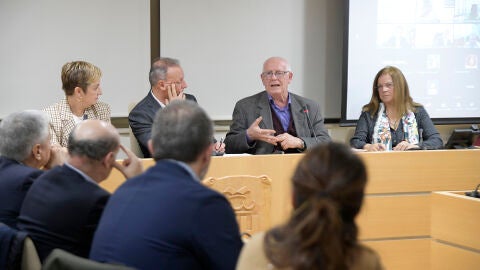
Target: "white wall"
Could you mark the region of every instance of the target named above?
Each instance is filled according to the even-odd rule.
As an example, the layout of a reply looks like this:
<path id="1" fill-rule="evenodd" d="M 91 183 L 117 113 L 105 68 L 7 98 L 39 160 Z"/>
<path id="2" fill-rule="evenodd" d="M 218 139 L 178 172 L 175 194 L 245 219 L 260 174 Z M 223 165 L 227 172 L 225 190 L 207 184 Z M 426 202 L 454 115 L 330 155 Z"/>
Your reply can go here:
<path id="1" fill-rule="evenodd" d="M 180 59 L 185 73 L 185 78 L 190 87 L 185 91 L 195 95 L 200 103 L 210 114 L 214 120 L 230 119 L 236 101 L 247 96 L 263 90 L 260 77 L 264 60 L 271 56 L 282 56 L 290 60 L 294 74 L 291 91 L 310 98 L 320 103 L 325 117 L 332 118 L 340 118 L 341 108 L 341 80 L 344 1 L 320 0 L 206 0 L 199 1 L 188 0 L 160 0 L 160 45 L 161 55 Z"/>
<path id="2" fill-rule="evenodd" d="M 14 111 L 26 109 L 40 109 L 57 101 L 64 96 L 61 86 L 60 74 L 63 63 L 74 60 L 85 60 L 93 63 L 101 68 L 103 72 L 102 84 L 104 93 L 101 99 L 112 106 L 112 116 L 126 116 L 128 104 L 132 101 L 139 101 L 149 90 L 148 73 L 150 62 L 150 10 L 149 1 L 113 0 L 86 0 L 82 1 L 64 0 L 0 0 L 0 119 Z"/>
<path id="3" fill-rule="evenodd" d="M 161 54 L 181 59 L 189 87 L 187 91 L 197 96 L 199 102 L 215 120 L 230 119 L 236 101 L 263 89 L 259 76 L 263 61 L 268 57 L 277 55 L 285 57 L 291 62 L 294 74 L 291 91 L 313 99 L 321 104 L 324 115 L 329 118 L 339 118 L 341 109 L 341 74 L 344 1 L 318 0 L 201 0 L 161 0 Z M 13 111 L 25 109 L 40 109 L 57 101 L 63 97 L 60 78 L 61 66 L 67 61 L 83 59 L 92 62 L 101 68 L 104 74 L 102 80 L 104 94 L 101 99 L 112 106 L 112 116 L 126 116 L 128 104 L 133 101 L 139 101 L 149 90 L 148 75 L 150 52 L 149 1 L 109 0 L 94 1 L 48 0 L 0 0 L 0 119 Z"/>

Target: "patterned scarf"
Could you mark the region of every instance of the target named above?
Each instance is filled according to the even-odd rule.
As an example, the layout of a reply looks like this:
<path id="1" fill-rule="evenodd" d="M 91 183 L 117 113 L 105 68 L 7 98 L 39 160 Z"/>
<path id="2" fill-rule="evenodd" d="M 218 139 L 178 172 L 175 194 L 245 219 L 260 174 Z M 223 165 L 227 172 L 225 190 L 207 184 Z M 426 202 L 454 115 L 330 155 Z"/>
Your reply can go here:
<path id="1" fill-rule="evenodd" d="M 389 120 L 386 113 L 384 104 L 380 102 L 380 106 L 378 112 L 378 117 L 374 127 L 374 130 L 372 144 L 377 143 L 381 143 L 385 145 L 387 151 L 392 151 L 392 136 L 390 131 L 390 127 Z M 404 140 L 412 144 L 419 144 L 419 137 L 416 118 L 414 113 L 410 111 L 402 116 L 401 121 L 403 124 Z"/>

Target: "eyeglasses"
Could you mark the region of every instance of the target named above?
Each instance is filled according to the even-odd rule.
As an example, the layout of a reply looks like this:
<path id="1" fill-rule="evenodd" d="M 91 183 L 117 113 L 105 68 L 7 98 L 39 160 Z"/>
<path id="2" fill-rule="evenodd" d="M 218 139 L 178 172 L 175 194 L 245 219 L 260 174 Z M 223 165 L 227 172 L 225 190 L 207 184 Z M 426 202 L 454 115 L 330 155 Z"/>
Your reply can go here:
<path id="1" fill-rule="evenodd" d="M 165 82 L 165 84 L 170 85 L 175 84 L 177 86 L 181 86 L 183 81 L 167 82 L 169 81 Z"/>
<path id="2" fill-rule="evenodd" d="M 377 90 L 384 89 L 382 88 L 392 89 L 394 85 L 392 82 L 388 82 L 390 83 L 386 83 L 383 85 L 378 85 L 374 88 Z"/>
<path id="3" fill-rule="evenodd" d="M 266 71 L 261 74 L 261 76 L 269 79 L 273 77 L 274 74 L 276 78 L 278 78 L 282 77 L 288 73 L 290 73 L 290 71 Z"/>

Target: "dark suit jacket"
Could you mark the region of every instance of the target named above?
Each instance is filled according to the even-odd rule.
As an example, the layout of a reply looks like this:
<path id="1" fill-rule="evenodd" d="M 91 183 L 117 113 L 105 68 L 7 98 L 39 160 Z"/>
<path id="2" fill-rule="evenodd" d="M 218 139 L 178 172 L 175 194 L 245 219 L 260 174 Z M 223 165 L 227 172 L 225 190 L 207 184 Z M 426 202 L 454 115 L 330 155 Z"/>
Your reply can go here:
<path id="1" fill-rule="evenodd" d="M 155 116 L 156 112 L 161 108 L 160 104 L 156 101 L 150 90 L 146 97 L 139 102 L 131 111 L 128 116 L 129 120 L 129 124 L 138 142 L 145 159 L 146 158 L 151 158 L 151 155 L 148 149 L 148 141 L 151 136 L 151 130 L 152 126 Z M 192 101 L 197 102 L 196 98 L 192 95 L 186 94 L 186 99 Z"/>
<path id="2" fill-rule="evenodd" d="M 17 228 L 17 219 L 24 199 L 28 190 L 35 179 L 43 173 L 43 171 L 35 168 L 24 165 L 16 161 L 4 157 L 0 157 L 0 222 L 5 224 L 13 228 Z"/>
<path id="3" fill-rule="evenodd" d="M 26 196 L 20 213 L 18 227 L 27 232 L 32 239 L 37 249 L 40 258 L 42 262 L 54 248 L 60 248 L 79 256 L 88 257 L 93 235 L 110 194 L 95 183 L 90 182 L 77 172 L 63 164 L 46 172 L 36 179 Z"/>
<path id="4" fill-rule="evenodd" d="M 423 130 L 421 140 L 418 144 L 420 149 L 431 150 L 443 148 L 443 142 L 439 133 L 435 127 L 427 112 L 422 105 L 416 108 L 415 116 L 418 130 Z M 373 116 L 368 112 L 362 112 L 357 124 L 354 135 L 350 140 L 350 145 L 355 148 L 362 149 L 368 143 L 372 143 L 373 138 L 374 128 L 378 118 L 378 112 Z M 401 120 L 397 130 L 392 135 L 397 143 L 391 145 L 396 146 L 397 144 L 405 139 L 405 135 L 403 131 L 403 124 Z"/>
<path id="5" fill-rule="evenodd" d="M 120 263 L 140 269 L 234 269 L 242 244 L 239 234 L 239 230 L 234 213 L 229 203 L 224 196 L 204 186 L 197 180 L 191 176 L 185 168 L 172 161 L 159 161 L 143 174 L 124 183 L 112 196 L 105 210 L 94 238 L 91 251 L 90 258 L 101 262 Z"/>
<path id="6" fill-rule="evenodd" d="M 246 131 L 249 127 L 259 116 L 264 117 L 259 128 L 266 129 L 274 129 L 273 126 L 272 114 L 266 90 L 251 96 L 243 99 L 237 102 L 234 109 L 230 129 L 226 136 L 225 142 L 226 146 L 226 153 L 271 154 L 274 150 L 274 146 L 268 143 L 261 141 L 257 141 L 251 147 L 247 142 L 246 135 Z M 329 141 L 331 140 L 324 125 L 324 121 L 321 115 L 319 105 L 311 100 L 289 92 L 291 100 L 291 111 L 293 120 L 298 137 L 304 141 L 307 149 L 320 142 Z M 311 121 L 312 127 L 316 135 L 316 139 L 310 130 L 304 108 L 308 108 L 308 114 Z"/>

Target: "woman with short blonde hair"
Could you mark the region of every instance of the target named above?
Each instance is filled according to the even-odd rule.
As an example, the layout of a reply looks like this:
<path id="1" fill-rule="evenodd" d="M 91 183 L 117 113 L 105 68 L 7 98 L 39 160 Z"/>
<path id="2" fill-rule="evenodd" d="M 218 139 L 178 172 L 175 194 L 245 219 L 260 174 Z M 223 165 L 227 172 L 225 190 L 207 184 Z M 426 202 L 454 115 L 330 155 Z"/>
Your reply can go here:
<path id="1" fill-rule="evenodd" d="M 62 86 L 66 97 L 59 102 L 47 107 L 43 110 L 50 116 L 50 123 L 51 143 L 60 145 L 67 148 L 69 134 L 78 123 L 86 119 L 99 119 L 110 123 L 111 110 L 108 104 L 99 101 L 99 97 L 103 94 L 100 84 L 102 73 L 98 67 L 90 63 L 83 61 L 73 61 L 65 64 L 62 68 L 61 74 Z"/>

